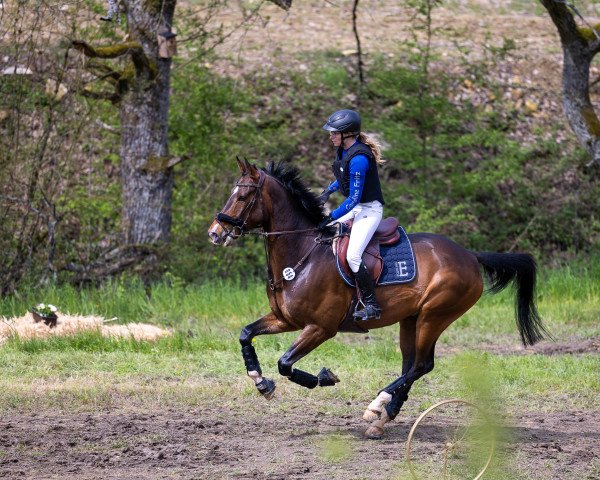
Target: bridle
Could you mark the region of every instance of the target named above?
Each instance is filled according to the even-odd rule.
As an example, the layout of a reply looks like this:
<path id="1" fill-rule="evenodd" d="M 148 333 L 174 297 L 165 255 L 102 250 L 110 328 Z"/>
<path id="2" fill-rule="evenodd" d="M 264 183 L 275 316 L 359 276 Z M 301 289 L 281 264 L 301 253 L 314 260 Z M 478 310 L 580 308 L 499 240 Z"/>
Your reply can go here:
<path id="1" fill-rule="evenodd" d="M 304 234 L 317 232 L 318 228 L 313 228 L 298 230 L 290 230 L 269 232 L 261 231 L 256 232 L 250 231 L 246 228 L 247 222 L 253 208 L 257 201 L 262 198 L 261 191 L 265 181 L 266 173 L 259 169 L 259 178 L 257 183 L 244 183 L 242 179 L 236 183 L 236 187 L 247 187 L 254 188 L 254 195 L 250 202 L 247 203 L 237 217 L 233 217 L 222 212 L 218 212 L 214 218 L 224 231 L 226 236 L 235 239 L 249 234 L 253 234 L 262 236 L 264 240 L 269 286 L 274 291 L 282 285 L 284 279 L 274 280 L 270 263 L 270 257 L 267 245 L 267 238 L 271 236 L 275 236 L 291 234 Z M 331 243 L 335 237 L 324 239 L 320 234 L 315 237 L 315 243 L 293 268 L 295 270 L 301 266 L 308 258 L 315 248 L 320 244 Z M 227 228 L 223 222 L 232 226 L 234 228 Z"/>
<path id="2" fill-rule="evenodd" d="M 255 188 L 255 192 L 251 201 L 245 205 L 238 217 L 232 217 L 222 212 L 218 212 L 215 216 L 215 220 L 225 232 L 225 236 L 235 239 L 245 235 L 252 234 L 259 235 L 264 237 L 291 234 L 314 232 L 318 231 L 318 228 L 313 228 L 297 230 L 291 230 L 268 232 L 261 231 L 259 232 L 251 232 L 245 228 L 252 209 L 254 205 L 261 196 L 262 187 L 266 178 L 266 174 L 261 170 L 259 170 L 259 178 L 257 183 L 242 183 L 242 179 L 235 184 L 236 187 L 248 187 Z M 232 230 L 228 228 L 221 222 L 225 222 L 233 226 Z"/>
<path id="3" fill-rule="evenodd" d="M 254 188 L 254 195 L 251 201 L 246 204 L 238 217 L 234 218 L 222 212 L 217 213 L 215 216 L 215 220 L 225 232 L 226 236 L 235 239 L 249 233 L 245 228 L 252 209 L 254 205 L 261 196 L 261 192 L 265 179 L 266 175 L 263 171 L 259 171 L 259 178 L 257 183 L 243 183 L 243 179 L 235 183 L 236 187 L 247 187 Z M 221 222 L 225 222 L 234 227 L 229 229 Z"/>

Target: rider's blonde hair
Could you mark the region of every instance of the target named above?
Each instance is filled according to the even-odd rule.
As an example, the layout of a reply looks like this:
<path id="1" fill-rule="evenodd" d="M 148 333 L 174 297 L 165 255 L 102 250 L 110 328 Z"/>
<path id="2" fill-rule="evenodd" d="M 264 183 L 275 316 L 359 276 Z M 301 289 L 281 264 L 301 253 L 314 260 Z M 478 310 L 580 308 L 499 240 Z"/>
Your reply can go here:
<path id="1" fill-rule="evenodd" d="M 355 136 L 361 142 L 368 146 L 371 150 L 373 154 L 374 158 L 378 165 L 382 165 L 386 163 L 386 160 L 382 158 L 381 146 L 377 140 L 373 137 L 368 135 L 363 132 L 346 134 L 349 136 Z"/>

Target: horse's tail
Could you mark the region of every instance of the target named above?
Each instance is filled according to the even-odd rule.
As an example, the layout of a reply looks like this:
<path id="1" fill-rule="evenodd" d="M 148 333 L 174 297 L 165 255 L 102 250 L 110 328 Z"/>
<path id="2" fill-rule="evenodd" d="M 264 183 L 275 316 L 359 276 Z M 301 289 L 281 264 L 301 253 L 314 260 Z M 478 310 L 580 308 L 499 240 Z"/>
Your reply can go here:
<path id="1" fill-rule="evenodd" d="M 533 345 L 545 336 L 550 336 L 545 328 L 539 315 L 535 303 L 536 271 L 536 263 L 532 256 L 527 254 L 498 253 L 480 252 L 475 254 L 478 261 L 482 266 L 486 277 L 490 284 L 489 293 L 496 293 L 502 290 L 511 282 L 516 286 L 515 312 L 519 331 L 523 345 Z"/>

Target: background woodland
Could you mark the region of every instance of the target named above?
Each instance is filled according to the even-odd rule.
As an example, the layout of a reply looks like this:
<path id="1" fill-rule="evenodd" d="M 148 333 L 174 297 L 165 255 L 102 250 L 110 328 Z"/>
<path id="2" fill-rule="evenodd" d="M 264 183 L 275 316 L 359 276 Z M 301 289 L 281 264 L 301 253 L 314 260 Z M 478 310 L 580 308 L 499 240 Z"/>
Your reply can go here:
<path id="1" fill-rule="evenodd" d="M 72 3 L 32 0 L 3 2 L 0 17 L 0 287 L 4 295 L 24 286 L 60 281 L 84 286 L 122 275 L 182 283 L 197 283 L 224 277 L 247 281 L 264 277 L 263 245 L 255 238 L 245 238 L 229 249 L 217 249 L 208 242 L 206 231 L 237 178 L 236 154 L 262 167 L 268 162 L 288 162 L 301 169 L 306 182 L 318 193 L 331 179 L 332 150 L 321 126 L 333 110 L 355 107 L 362 113 L 365 130 L 381 140 L 387 164 L 382 170 L 387 215 L 397 216 L 408 232 L 428 231 L 446 235 L 473 250 L 532 252 L 541 263 L 551 267 L 574 261 L 584 264 L 600 252 L 599 166 L 572 130 L 562 109 L 561 41 L 545 4 L 534 2 L 441 2 L 430 0 L 341 2 L 310 1 L 291 5 L 246 1 L 159 2 L 155 0 L 125 1 L 120 23 L 98 21 L 107 6 L 94 0 Z M 578 2 L 578 11 L 566 11 L 589 36 L 598 13 L 595 2 Z M 176 31 L 179 53 L 168 60 L 157 56 L 157 33 Z M 592 103 L 600 92 L 592 54 L 588 87 Z"/>

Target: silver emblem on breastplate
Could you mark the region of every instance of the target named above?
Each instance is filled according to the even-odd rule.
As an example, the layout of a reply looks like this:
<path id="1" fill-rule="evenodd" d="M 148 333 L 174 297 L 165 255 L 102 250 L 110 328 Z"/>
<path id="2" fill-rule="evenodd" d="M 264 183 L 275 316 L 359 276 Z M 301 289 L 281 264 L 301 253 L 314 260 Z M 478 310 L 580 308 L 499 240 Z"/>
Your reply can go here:
<path id="1" fill-rule="evenodd" d="M 289 267 L 288 267 L 283 270 L 283 278 L 288 281 L 290 281 L 294 279 L 295 277 L 295 272 L 293 268 Z"/>

